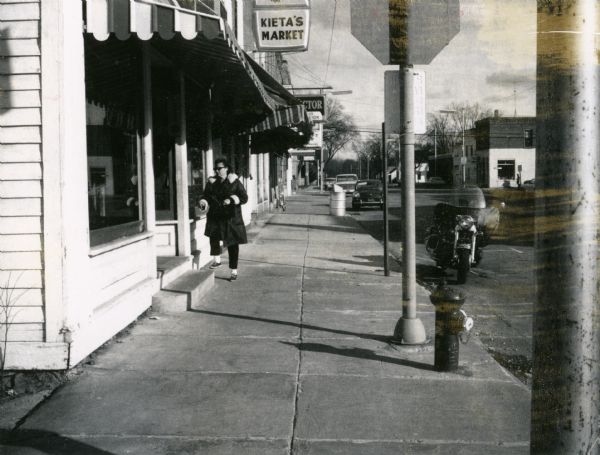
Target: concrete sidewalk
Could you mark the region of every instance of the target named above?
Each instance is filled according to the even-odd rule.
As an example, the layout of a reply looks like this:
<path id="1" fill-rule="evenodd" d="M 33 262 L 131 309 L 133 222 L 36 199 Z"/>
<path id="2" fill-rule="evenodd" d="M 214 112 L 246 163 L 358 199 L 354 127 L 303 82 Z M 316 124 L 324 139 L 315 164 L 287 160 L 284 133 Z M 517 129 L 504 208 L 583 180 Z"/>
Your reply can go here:
<path id="1" fill-rule="evenodd" d="M 159 315 L 141 320 L 126 337 L 104 349 L 78 379 L 67 384 L 31 413 L 11 435 L 5 433 L 0 453 L 21 454 L 55 453 L 74 454 L 378 454 L 524 454 L 529 452 L 529 391 L 500 367 L 475 340 L 461 347 L 461 369 L 456 375 L 434 372 L 432 344 L 420 347 L 397 347 L 386 342 L 401 314 L 401 277 L 397 266 L 391 277 L 382 276 L 382 247 L 349 217 L 329 217 L 327 195 L 301 194 L 288 199 L 288 212 L 275 214 L 248 245 L 241 246 L 240 278 L 230 283 L 228 268 L 217 269 L 216 284 L 208 298 L 194 304 L 195 310 L 179 314 Z M 419 288 L 419 314 L 431 338 L 434 330 L 434 313 L 426 292 Z"/>

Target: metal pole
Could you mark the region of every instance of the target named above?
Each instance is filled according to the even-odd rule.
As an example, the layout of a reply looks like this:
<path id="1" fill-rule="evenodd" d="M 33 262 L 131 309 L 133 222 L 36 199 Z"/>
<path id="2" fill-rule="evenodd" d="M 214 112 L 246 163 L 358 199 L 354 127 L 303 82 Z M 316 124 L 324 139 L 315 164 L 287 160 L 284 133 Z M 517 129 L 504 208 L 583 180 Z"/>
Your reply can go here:
<path id="1" fill-rule="evenodd" d="M 438 128 L 434 127 L 434 174 L 437 178 L 437 129 Z"/>
<path id="2" fill-rule="evenodd" d="M 383 172 L 383 197 L 384 205 L 383 210 L 384 232 L 384 272 L 385 276 L 390 276 L 389 263 L 389 232 L 388 209 L 388 189 L 387 166 L 387 151 L 386 142 L 385 121 L 382 125 L 382 144 L 381 148 L 382 152 Z"/>
<path id="3" fill-rule="evenodd" d="M 462 156 L 461 160 L 462 170 L 462 184 L 465 185 L 466 181 L 466 166 L 465 145 L 465 111 L 463 108 L 462 119 Z"/>
<path id="4" fill-rule="evenodd" d="M 400 68 L 401 88 L 400 92 L 403 100 L 401 107 L 403 122 L 402 149 L 402 211 L 404 220 L 403 229 L 402 257 L 403 313 L 402 317 L 396 324 L 393 341 L 405 344 L 422 344 L 427 340 L 423 323 L 417 317 L 416 286 L 416 246 L 415 223 L 415 186 L 414 163 L 414 149 L 415 137 L 414 133 L 413 106 L 413 67 L 409 66 Z"/>
<path id="5" fill-rule="evenodd" d="M 531 454 L 594 454 L 600 451 L 599 427 L 600 423 L 600 312 L 597 305 L 600 300 L 598 269 L 599 208 L 600 136 L 597 114 L 600 110 L 600 74 L 595 37 L 598 31 L 598 17 L 600 6 L 596 0 L 578 0 L 571 2 L 554 2 L 538 8 L 537 69 L 537 118 L 536 187 L 536 209 L 535 262 L 537 295 L 534 309 L 533 330 L 533 370 L 531 424 Z"/>

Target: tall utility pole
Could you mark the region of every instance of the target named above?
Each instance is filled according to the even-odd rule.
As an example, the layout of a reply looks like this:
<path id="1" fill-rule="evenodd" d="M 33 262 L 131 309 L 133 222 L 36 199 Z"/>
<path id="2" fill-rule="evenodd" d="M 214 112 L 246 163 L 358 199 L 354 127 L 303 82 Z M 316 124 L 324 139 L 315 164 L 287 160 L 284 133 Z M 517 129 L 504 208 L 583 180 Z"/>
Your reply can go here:
<path id="1" fill-rule="evenodd" d="M 402 254 L 402 318 L 396 323 L 393 340 L 403 344 L 423 344 L 426 340 L 426 333 L 422 322 L 417 316 L 416 287 L 416 244 L 415 221 L 415 185 L 414 152 L 415 137 L 414 130 L 414 90 L 413 86 L 414 78 L 412 64 L 400 68 L 400 76 L 402 80 L 400 93 L 402 102 L 401 108 L 403 124 L 401 137 L 402 151 L 402 212 L 404 220 L 403 227 Z"/>
<path id="2" fill-rule="evenodd" d="M 437 129 L 434 125 L 434 174 L 437 178 Z"/>
<path id="3" fill-rule="evenodd" d="M 389 193 L 388 190 L 387 161 L 386 132 L 385 123 L 382 123 L 382 142 L 381 146 L 383 174 L 383 199 L 384 203 L 383 210 L 384 234 L 384 276 L 390 276 L 389 263 L 389 230 L 388 209 L 389 205 L 388 198 Z"/>
<path id="4" fill-rule="evenodd" d="M 600 144 L 598 116 L 600 109 L 600 69 L 596 37 L 599 31 L 600 4 L 595 0 L 576 0 L 568 2 L 553 0 L 538 4 L 537 67 L 537 118 L 536 187 L 535 260 L 537 297 L 534 308 L 533 331 L 533 368 L 531 426 L 531 454 L 597 454 L 600 450 L 600 298 L 598 270 Z"/>

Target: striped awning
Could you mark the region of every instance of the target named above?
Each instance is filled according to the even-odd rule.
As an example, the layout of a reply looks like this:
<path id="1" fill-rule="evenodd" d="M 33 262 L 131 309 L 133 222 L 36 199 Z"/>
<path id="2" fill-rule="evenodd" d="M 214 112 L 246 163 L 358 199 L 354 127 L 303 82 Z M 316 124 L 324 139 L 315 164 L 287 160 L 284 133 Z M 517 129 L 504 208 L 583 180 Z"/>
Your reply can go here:
<path id="1" fill-rule="evenodd" d="M 131 35 L 135 35 L 142 40 L 150 40 L 156 33 L 163 39 L 171 39 L 177 32 L 190 41 L 200 35 L 212 40 L 223 32 L 223 22 L 219 15 L 185 9 L 175 6 L 167 0 L 86 0 L 86 19 L 86 32 L 93 34 L 97 40 L 105 41 L 112 33 L 122 40 L 127 40 Z"/>
<path id="2" fill-rule="evenodd" d="M 158 37 L 163 40 L 170 40 L 175 37 L 181 37 L 197 50 L 203 49 L 204 54 L 218 55 L 223 59 L 233 60 L 235 64 L 243 67 L 269 112 L 275 112 L 282 105 L 268 94 L 263 84 L 251 66 L 228 24 L 220 15 L 191 10 L 172 5 L 171 0 L 85 0 L 85 32 L 93 35 L 96 40 L 103 41 L 108 40 L 110 36 L 115 36 L 120 40 L 126 40 L 132 36 L 145 41 Z"/>
<path id="3" fill-rule="evenodd" d="M 275 129 L 281 127 L 292 127 L 301 123 L 309 123 L 310 120 L 303 104 L 298 104 L 285 107 L 277 110 L 268 116 L 267 118 L 250 129 L 250 133 L 259 133 Z"/>

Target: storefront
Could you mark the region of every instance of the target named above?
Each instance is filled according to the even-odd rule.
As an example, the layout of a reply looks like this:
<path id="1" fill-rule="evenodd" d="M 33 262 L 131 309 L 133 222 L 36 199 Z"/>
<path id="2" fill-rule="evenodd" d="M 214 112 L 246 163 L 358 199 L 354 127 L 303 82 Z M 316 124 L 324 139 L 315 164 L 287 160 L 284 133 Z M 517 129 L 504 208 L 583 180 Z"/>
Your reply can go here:
<path id="1" fill-rule="evenodd" d="M 14 252 L 16 262 L 0 273 L 4 287 L 12 275 L 20 277 L 15 286 L 28 296 L 17 304 L 26 306 L 9 336 L 7 368 L 62 369 L 76 364 L 146 310 L 160 285 L 157 275 L 157 257 L 176 256 L 191 262 L 191 253 L 199 252 L 203 263 L 208 261 L 208 241 L 203 235 L 204 219 L 193 207 L 217 156 L 225 156 L 248 184 L 256 159 L 252 159 L 250 130 L 273 113 L 286 109 L 287 101 L 270 95 L 235 39 L 221 2 L 211 2 L 216 8 L 207 9 L 203 2 L 192 2 L 194 10 L 175 7 L 172 2 L 144 0 L 87 0 L 80 10 L 65 2 L 32 3 L 33 8 L 19 10 L 23 16 L 6 23 L 10 40 L 9 64 L 21 65 L 23 57 L 39 62 L 29 68 L 33 79 L 37 78 L 38 102 L 28 107 L 16 88 L 0 117 L 3 128 L 7 119 L 22 119 L 12 132 L 3 131 L 2 142 L 8 145 L 15 162 L 21 163 L 26 157 L 33 162 L 17 166 L 9 185 L 3 185 L 0 191 L 14 199 L 15 216 L 0 215 L 2 242 L 20 241 L 23 246 Z M 36 84 L 23 78 L 23 68 L 2 68 L 10 88 L 23 83 Z M 21 109 L 38 110 L 39 123 L 30 126 L 30 118 L 19 114 Z M 31 214 L 17 211 L 18 203 L 31 203 Z M 267 187 L 259 177 L 257 185 Z"/>

